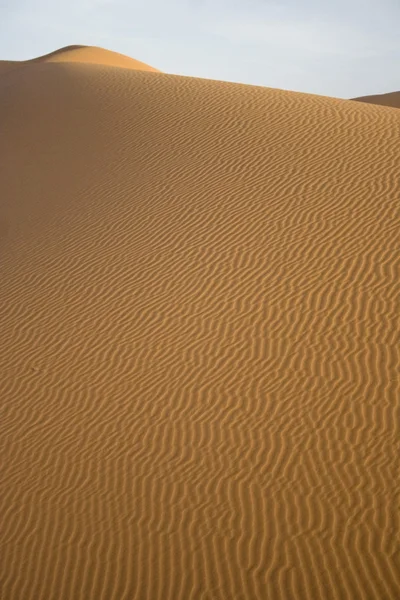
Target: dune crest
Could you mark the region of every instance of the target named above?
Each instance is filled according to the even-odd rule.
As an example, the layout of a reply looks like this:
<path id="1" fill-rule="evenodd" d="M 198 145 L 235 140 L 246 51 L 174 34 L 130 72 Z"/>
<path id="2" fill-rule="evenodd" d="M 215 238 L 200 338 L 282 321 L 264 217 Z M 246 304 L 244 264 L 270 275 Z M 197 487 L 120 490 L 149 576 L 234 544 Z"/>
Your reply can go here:
<path id="1" fill-rule="evenodd" d="M 31 62 L 0 82 L 0 333 L 0 452 L 2 459 L 0 498 L 0 597 L 9 600 L 394 600 L 400 598 L 399 540 L 400 274 L 399 228 L 400 112 L 377 106 L 277 90 L 104 66 L 58 68 L 42 57 L 39 69 Z M 54 54 L 53 59 L 99 57 L 99 51 L 76 48 Z"/>
<path id="2" fill-rule="evenodd" d="M 154 72 L 159 72 L 157 69 L 142 62 L 119 53 L 104 49 L 99 47 L 78 45 L 72 45 L 57 50 L 48 54 L 26 61 L 0 61 L 0 74 L 16 66 L 39 63 L 71 63 L 92 64 L 147 71 Z"/>
<path id="3" fill-rule="evenodd" d="M 395 91 L 397 92 L 385 93 L 387 94 L 370 95 L 362 97 L 354 98 L 355 101 L 368 103 L 385 106 L 396 108 L 400 108 L 400 91 Z"/>

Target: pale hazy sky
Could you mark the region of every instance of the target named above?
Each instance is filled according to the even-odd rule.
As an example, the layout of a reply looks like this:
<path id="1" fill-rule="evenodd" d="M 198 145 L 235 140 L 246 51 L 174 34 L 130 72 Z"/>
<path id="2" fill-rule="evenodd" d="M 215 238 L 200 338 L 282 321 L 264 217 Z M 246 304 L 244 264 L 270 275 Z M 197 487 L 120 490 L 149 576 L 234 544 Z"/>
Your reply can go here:
<path id="1" fill-rule="evenodd" d="M 21 60 L 34 57 L 71 44 L 98 45 L 136 58 L 169 73 L 225 80 L 340 97 L 347 97 L 400 90 L 400 0 L 190 0 L 0 0 L 0 58 Z"/>

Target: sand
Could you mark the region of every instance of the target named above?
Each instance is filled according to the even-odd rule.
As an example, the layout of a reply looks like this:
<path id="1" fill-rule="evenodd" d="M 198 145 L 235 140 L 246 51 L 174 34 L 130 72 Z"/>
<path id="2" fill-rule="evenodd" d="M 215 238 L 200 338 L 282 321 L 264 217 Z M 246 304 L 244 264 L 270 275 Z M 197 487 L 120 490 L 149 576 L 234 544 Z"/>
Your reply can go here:
<path id="1" fill-rule="evenodd" d="M 400 91 L 389 93 L 383 94 L 373 95 L 362 97 L 354 98 L 355 101 L 370 103 L 378 105 L 386 106 L 394 108 L 400 108 Z"/>
<path id="2" fill-rule="evenodd" d="M 87 64 L 116 67 L 155 72 L 159 72 L 158 70 L 144 63 L 124 55 L 97 47 L 92 47 L 75 45 L 65 47 L 40 57 L 25 61 L 0 61 L 0 75 L 9 70 L 28 66 L 31 67 L 33 63 L 72 63 Z"/>
<path id="3" fill-rule="evenodd" d="M 1 151 L 0 204 L 0 375 L 0 445 L 2 461 L 0 555 L 0 597 L 5 600 L 297 600 L 396 599 L 400 598 L 399 540 L 400 442 L 399 315 L 400 112 L 385 107 L 264 88 L 168 75 L 112 65 L 115 55 L 85 49 L 68 51 L 75 62 L 32 61 L 4 71 L 0 78 Z"/>

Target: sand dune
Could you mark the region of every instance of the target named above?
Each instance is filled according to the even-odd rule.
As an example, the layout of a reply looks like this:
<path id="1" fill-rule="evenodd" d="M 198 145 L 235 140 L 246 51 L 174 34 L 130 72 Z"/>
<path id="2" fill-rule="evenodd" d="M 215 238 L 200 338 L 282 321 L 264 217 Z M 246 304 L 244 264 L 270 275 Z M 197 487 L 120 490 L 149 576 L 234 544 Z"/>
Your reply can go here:
<path id="1" fill-rule="evenodd" d="M 363 97 L 355 98 L 356 101 L 369 103 L 379 105 L 387 106 L 389 107 L 400 108 L 400 91 L 395 92 L 376 95 L 372 95 Z"/>
<path id="2" fill-rule="evenodd" d="M 62 48 L 43 56 L 27 61 L 0 61 L 0 76 L 3 71 L 33 63 L 70 63 L 93 64 L 148 71 L 159 72 L 158 70 L 146 64 L 121 54 L 100 48 L 87 46 L 80 46 L 76 45 Z"/>
<path id="3" fill-rule="evenodd" d="M 21 66 L 22 63 L 18 61 L 4 61 L 0 60 L 0 76 L 16 68 L 17 66 Z"/>
<path id="4" fill-rule="evenodd" d="M 400 113 L 383 107 L 275 90 L 112 67 L 114 55 L 100 53 L 105 66 L 37 61 L 0 78 L 1 152 L 0 205 L 0 332 L 0 445 L 3 461 L 0 506 L 1 599 L 9 600 L 83 600 L 396 599 L 400 597 L 399 542 L 399 314 Z M 74 49 L 67 56 L 88 58 L 94 51 Z"/>

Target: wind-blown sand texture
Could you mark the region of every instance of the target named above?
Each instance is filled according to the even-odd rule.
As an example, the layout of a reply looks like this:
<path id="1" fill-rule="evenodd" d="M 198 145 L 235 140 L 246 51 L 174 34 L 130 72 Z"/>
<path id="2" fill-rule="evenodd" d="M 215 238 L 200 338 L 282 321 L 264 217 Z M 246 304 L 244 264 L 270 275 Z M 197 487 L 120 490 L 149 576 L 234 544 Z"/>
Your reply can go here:
<path id="1" fill-rule="evenodd" d="M 399 541 L 399 315 L 400 113 L 388 108 L 283 91 L 113 67 L 103 52 L 105 66 L 33 61 L 0 76 L 1 159 L 0 198 L 1 261 L 0 430 L 2 473 L 0 509 L 1 598 L 5 600 L 153 600 L 396 599 L 400 598 Z"/>
<path id="2" fill-rule="evenodd" d="M 356 98 L 354 100 L 361 102 L 371 103 L 373 104 L 386 106 L 396 108 L 400 108 L 400 91 L 389 93 L 384 94 L 374 95 Z"/>

